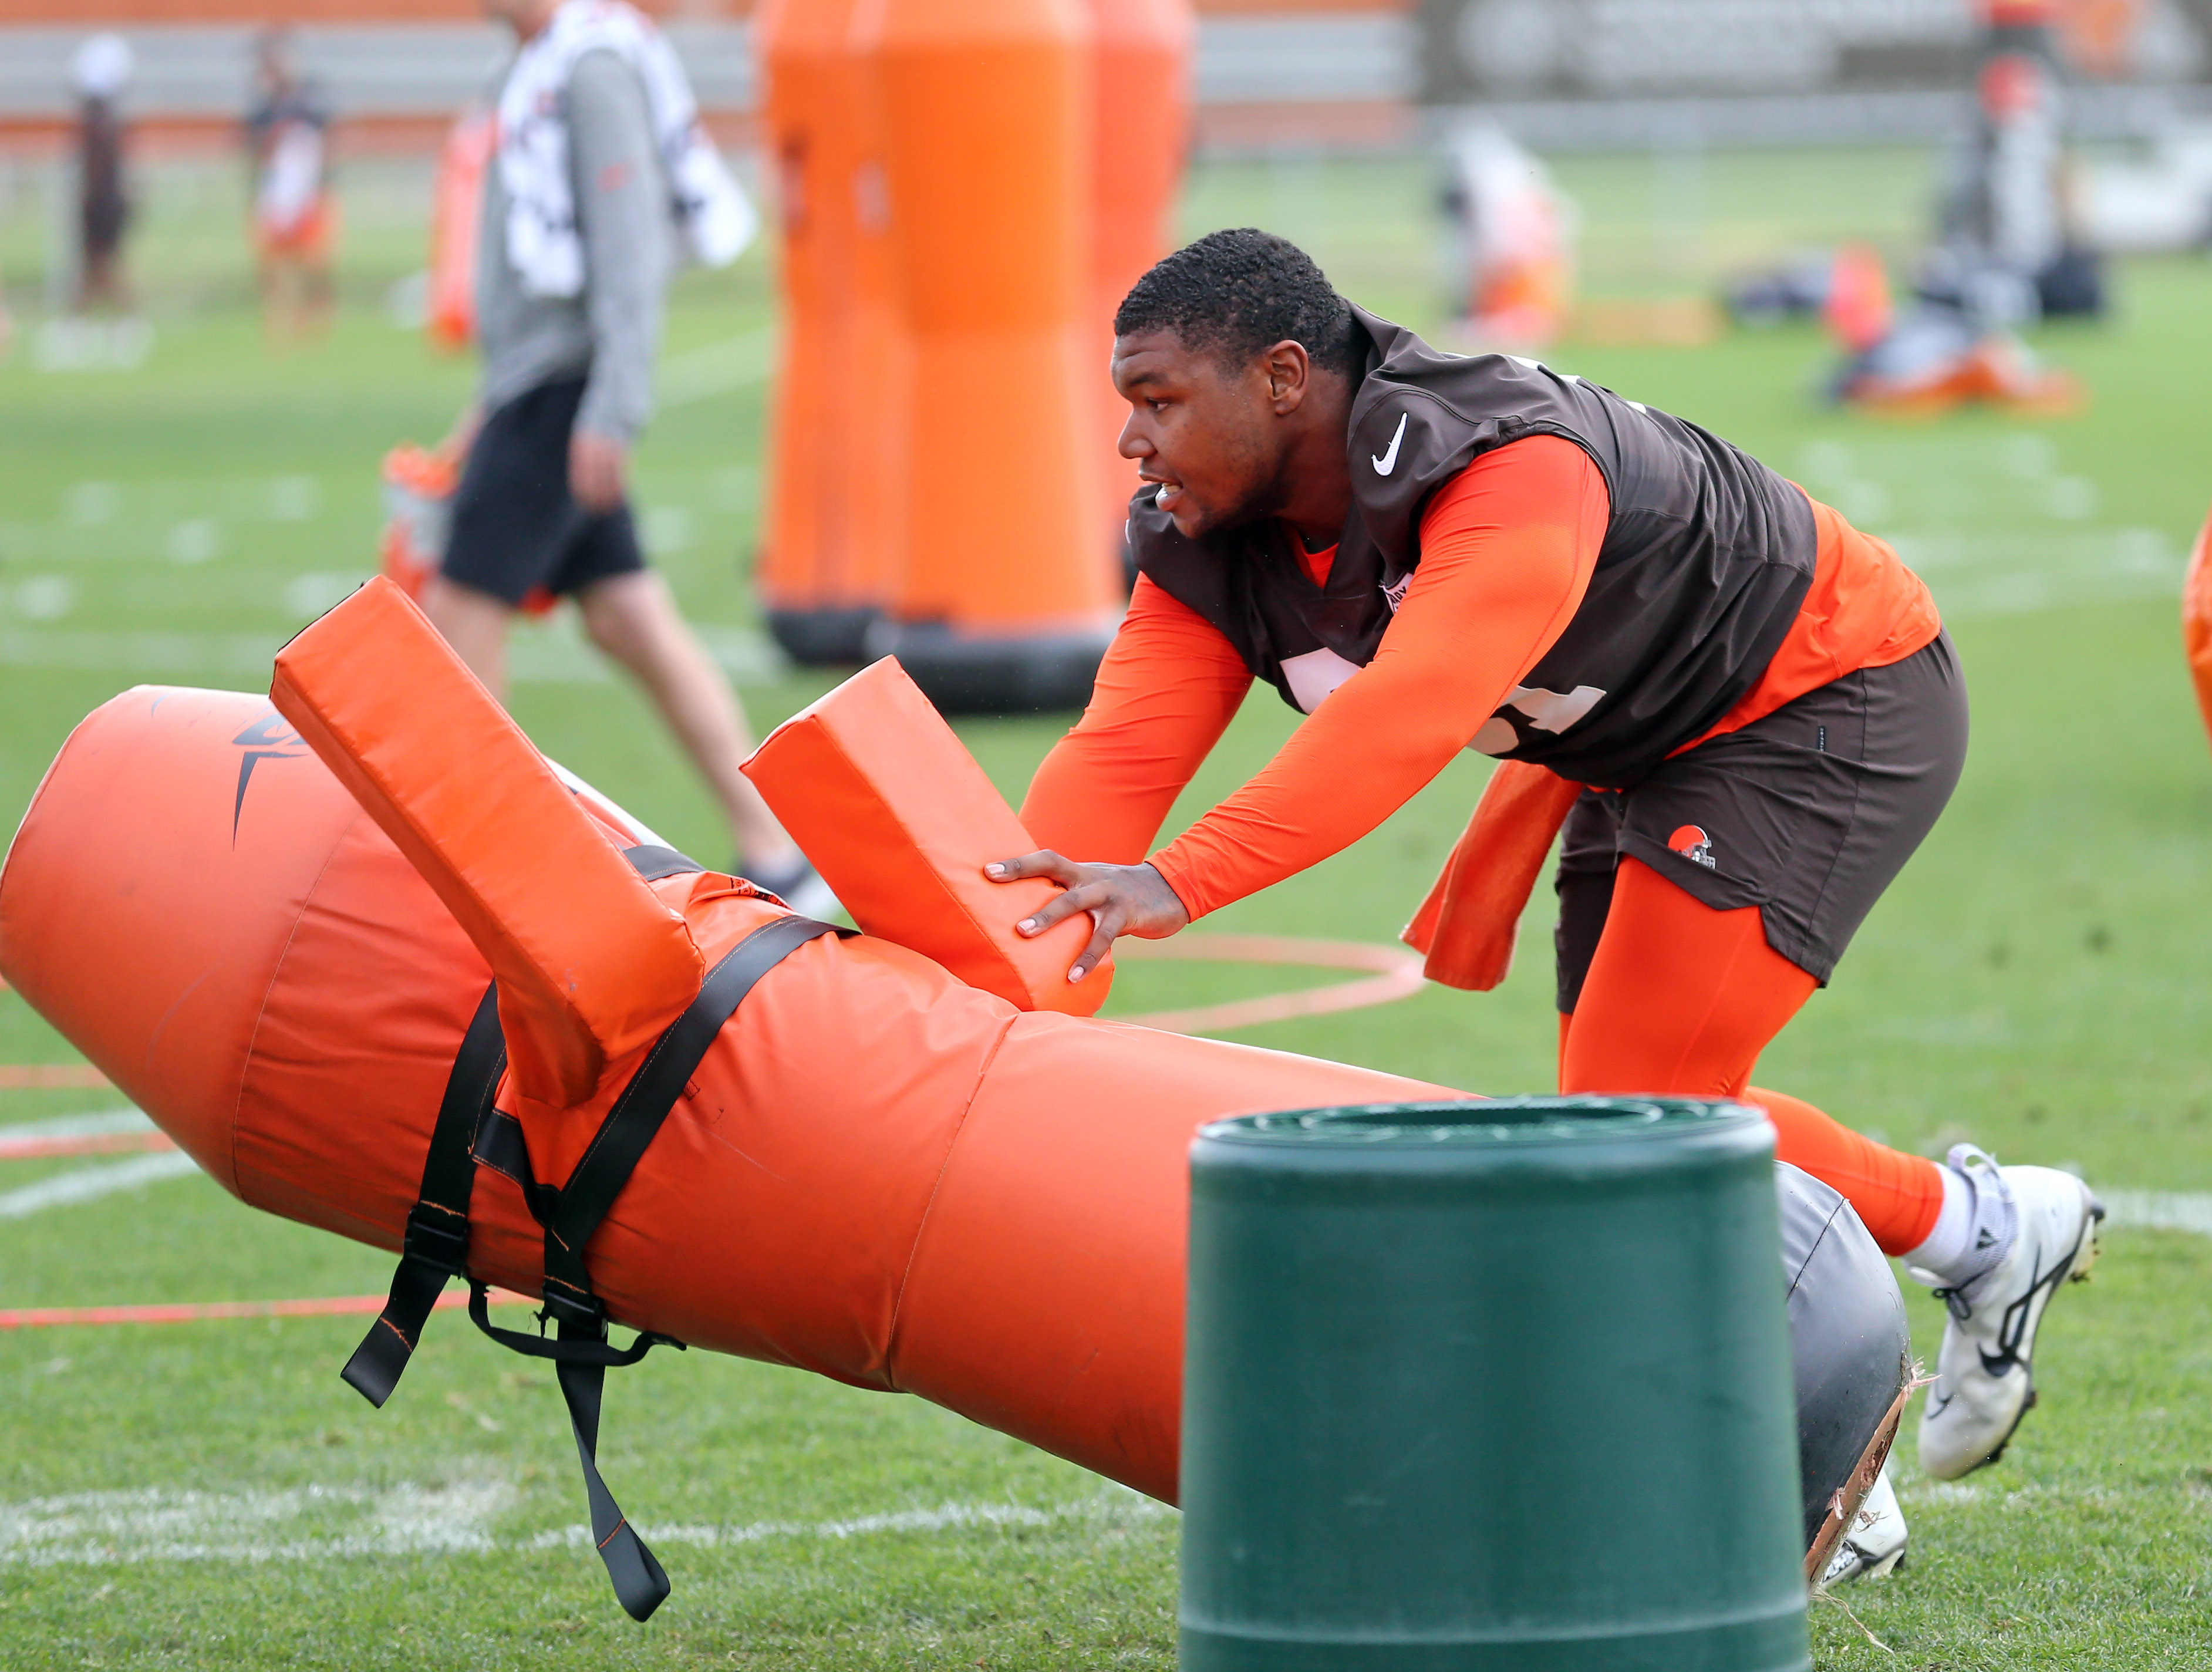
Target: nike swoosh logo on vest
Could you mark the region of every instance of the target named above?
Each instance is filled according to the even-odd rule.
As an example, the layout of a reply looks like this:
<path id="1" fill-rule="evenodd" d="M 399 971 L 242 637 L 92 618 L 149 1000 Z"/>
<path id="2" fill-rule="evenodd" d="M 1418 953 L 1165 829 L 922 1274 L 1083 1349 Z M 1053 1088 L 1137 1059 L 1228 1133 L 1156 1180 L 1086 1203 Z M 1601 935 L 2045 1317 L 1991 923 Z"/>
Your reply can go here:
<path id="1" fill-rule="evenodd" d="M 1408 415 L 1401 413 L 1397 427 L 1385 453 L 1379 456 L 1370 455 L 1377 475 L 1386 477 L 1390 475 L 1395 467 L 1407 427 Z"/>

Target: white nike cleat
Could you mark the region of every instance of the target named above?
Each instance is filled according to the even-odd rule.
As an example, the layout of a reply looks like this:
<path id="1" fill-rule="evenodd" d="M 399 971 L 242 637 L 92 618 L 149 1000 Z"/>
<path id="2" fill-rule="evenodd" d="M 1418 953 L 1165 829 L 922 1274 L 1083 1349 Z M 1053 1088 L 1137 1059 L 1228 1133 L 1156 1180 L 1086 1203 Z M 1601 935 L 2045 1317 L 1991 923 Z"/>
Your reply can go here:
<path id="1" fill-rule="evenodd" d="M 1823 1590 L 1856 1579 L 1881 1578 L 1903 1564 L 1908 1539 L 1907 1527 L 1885 1465 L 1850 1526 L 1841 1535 L 1820 1583 Z"/>
<path id="2" fill-rule="evenodd" d="M 2035 1166 L 2002 1166 L 1968 1146 L 1954 1149 L 1949 1164 L 2002 1199 L 2011 1225 L 2010 1245 L 1990 1268 L 1964 1284 L 1935 1290 L 1950 1311 L 1919 1429 L 1919 1466 L 1934 1479 L 1954 1480 L 1998 1459 L 2027 1410 L 2035 1403 L 2031 1361 L 2042 1314 L 2062 1281 L 2085 1280 L 2097 1254 L 2097 1228 L 2106 1212 L 2085 1183 L 2065 1172 Z"/>

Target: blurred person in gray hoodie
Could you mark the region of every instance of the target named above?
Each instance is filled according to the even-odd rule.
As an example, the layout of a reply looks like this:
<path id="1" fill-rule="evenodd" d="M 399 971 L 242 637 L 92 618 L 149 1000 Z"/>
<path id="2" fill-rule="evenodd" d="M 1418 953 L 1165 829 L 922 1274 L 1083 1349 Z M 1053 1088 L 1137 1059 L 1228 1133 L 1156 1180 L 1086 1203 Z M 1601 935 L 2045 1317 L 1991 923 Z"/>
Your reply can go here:
<path id="1" fill-rule="evenodd" d="M 750 207 L 700 129 L 690 91 L 671 48 L 650 22 L 620 0 L 483 0 L 486 14 L 512 27 L 520 47 L 499 94 L 497 149 L 484 178 L 476 285 L 477 332 L 484 360 L 479 393 L 450 441 L 465 459 L 441 567 L 422 594 L 428 616 L 494 695 L 505 697 L 507 631 L 526 598 L 573 597 L 590 639 L 643 686 L 721 802 L 744 874 L 804 913 L 834 910 L 836 902 L 738 768 L 753 743 L 735 692 L 681 617 L 665 581 L 647 566 L 625 490 L 630 450 L 649 416 L 665 287 L 679 251 L 717 266 L 734 258 L 757 228 Z"/>

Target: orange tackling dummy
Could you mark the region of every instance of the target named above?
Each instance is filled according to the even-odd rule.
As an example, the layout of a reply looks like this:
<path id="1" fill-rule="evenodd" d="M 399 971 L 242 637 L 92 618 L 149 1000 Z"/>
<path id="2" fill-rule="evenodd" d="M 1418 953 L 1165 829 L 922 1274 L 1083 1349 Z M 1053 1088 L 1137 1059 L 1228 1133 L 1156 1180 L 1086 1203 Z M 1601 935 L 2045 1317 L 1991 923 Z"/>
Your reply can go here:
<path id="1" fill-rule="evenodd" d="M 549 1183 L 573 1184 L 618 1097 L 734 947 L 790 915 L 740 880 L 623 855 L 650 836 L 597 797 L 574 793 L 474 682 L 397 587 L 379 580 L 297 637 L 278 659 L 275 698 L 142 686 L 101 706 L 73 733 L 36 795 L 0 877 L 0 972 L 222 1184 L 252 1206 L 390 1249 L 422 1249 L 424 1157 L 467 1033 L 494 976 L 508 1063 L 473 1115 L 458 1248 L 470 1278 L 549 1298 L 548 1248 L 614 1321 L 690 1345 L 805 1368 L 862 1387 L 916 1393 L 1162 1499 L 1176 1497 L 1188 1141 L 1199 1124 L 1231 1113 L 1450 1095 L 1428 1085 L 1313 1060 L 1038 1010 L 963 983 L 933 959 L 874 936 L 807 938 L 765 970 L 708 1039 L 648 1146 L 582 1247 L 562 1251 L 533 1216 Z M 1042 970 L 1051 954 L 1003 939 L 1016 971 Z"/>

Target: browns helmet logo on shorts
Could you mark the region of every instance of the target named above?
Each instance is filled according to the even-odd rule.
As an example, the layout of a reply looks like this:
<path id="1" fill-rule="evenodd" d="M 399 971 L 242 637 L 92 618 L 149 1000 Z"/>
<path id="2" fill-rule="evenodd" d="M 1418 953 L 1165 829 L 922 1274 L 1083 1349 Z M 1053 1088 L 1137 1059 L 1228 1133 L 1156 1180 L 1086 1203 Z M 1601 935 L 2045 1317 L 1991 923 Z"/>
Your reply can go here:
<path id="1" fill-rule="evenodd" d="M 1711 839 L 1701 827 L 1692 824 L 1686 824 L 1676 829 L 1668 839 L 1668 847 L 1685 858 L 1710 870 L 1717 868 L 1711 851 Z"/>

